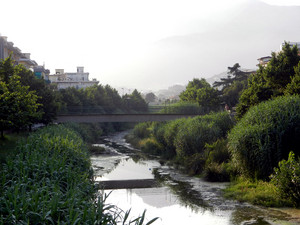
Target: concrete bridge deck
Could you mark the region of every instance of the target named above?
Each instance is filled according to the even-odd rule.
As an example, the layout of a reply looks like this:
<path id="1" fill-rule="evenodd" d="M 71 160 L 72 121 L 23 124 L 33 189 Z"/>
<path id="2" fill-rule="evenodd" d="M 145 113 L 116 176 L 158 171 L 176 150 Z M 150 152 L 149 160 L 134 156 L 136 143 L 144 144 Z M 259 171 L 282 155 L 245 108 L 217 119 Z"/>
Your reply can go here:
<path id="1" fill-rule="evenodd" d="M 55 122 L 60 123 L 69 122 L 86 123 L 107 122 L 137 122 L 158 121 L 167 121 L 182 118 L 194 117 L 198 115 L 194 115 L 172 114 L 83 114 L 81 115 L 58 115 L 56 120 L 55 121 Z"/>

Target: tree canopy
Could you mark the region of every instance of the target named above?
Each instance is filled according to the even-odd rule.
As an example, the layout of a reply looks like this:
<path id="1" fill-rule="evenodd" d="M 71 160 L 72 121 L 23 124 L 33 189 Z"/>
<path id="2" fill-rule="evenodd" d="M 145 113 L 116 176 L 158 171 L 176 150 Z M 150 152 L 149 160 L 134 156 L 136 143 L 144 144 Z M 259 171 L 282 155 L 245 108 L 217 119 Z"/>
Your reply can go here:
<path id="1" fill-rule="evenodd" d="M 272 57 L 269 63 L 264 67 L 260 66 L 256 73 L 249 78 L 248 83 L 248 88 L 243 91 L 241 95 L 237 109 L 237 117 L 240 118 L 247 112 L 250 107 L 258 104 L 259 103 L 275 97 L 287 94 L 297 94 L 299 89 L 298 86 L 300 78 L 299 77 L 299 65 L 300 57 L 298 54 L 298 49 L 296 45 L 292 47 L 286 42 L 281 52 L 277 53 L 272 52 Z"/>
<path id="2" fill-rule="evenodd" d="M 28 86 L 23 86 L 20 81 L 21 79 L 19 75 L 17 75 L 17 71 L 10 56 L 6 59 L 0 61 L 0 123 L 1 137 L 3 140 L 4 136 L 3 131 L 7 129 L 14 129 L 19 130 L 19 129 L 32 124 L 32 120 L 40 117 L 42 113 L 38 111 L 39 103 L 37 102 L 39 97 L 35 93 L 35 91 L 30 91 Z"/>
<path id="3" fill-rule="evenodd" d="M 210 86 L 210 84 L 203 78 L 200 79 L 194 78 L 193 81 L 190 81 L 187 86 L 185 91 L 181 93 L 179 97 L 181 101 L 193 102 L 197 102 L 200 106 L 206 109 L 206 111 L 215 110 L 219 107 L 220 103 L 220 99 L 218 94 L 218 90 Z"/>

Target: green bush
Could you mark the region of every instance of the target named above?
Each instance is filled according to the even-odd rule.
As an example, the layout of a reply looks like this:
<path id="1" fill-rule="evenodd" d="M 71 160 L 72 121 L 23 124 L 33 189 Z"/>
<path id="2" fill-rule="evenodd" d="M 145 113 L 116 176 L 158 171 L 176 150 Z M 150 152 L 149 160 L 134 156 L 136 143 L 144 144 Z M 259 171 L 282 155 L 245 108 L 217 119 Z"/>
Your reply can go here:
<path id="1" fill-rule="evenodd" d="M 186 119 L 185 123 L 184 123 L 179 126 L 177 134 L 175 139 L 174 144 L 176 148 L 177 155 L 183 157 L 202 152 L 206 143 L 212 143 L 217 140 L 218 137 L 221 137 L 221 130 L 212 122 L 205 120 L 201 116 L 197 117 Z"/>
<path id="2" fill-rule="evenodd" d="M 212 163 L 215 163 L 220 164 L 224 162 L 227 163 L 230 159 L 230 154 L 227 147 L 227 139 L 218 139 L 217 141 L 211 144 L 206 144 L 205 148 L 206 158 L 206 165 L 208 165 Z"/>
<path id="3" fill-rule="evenodd" d="M 165 150 L 169 153 L 167 154 L 169 158 L 172 158 L 176 156 L 176 149 L 174 141 L 178 132 L 179 127 L 187 120 L 185 119 L 177 119 L 179 120 L 170 121 L 165 127 L 164 125 L 164 130 L 163 137 L 165 145 Z"/>
<path id="4" fill-rule="evenodd" d="M 159 143 L 164 146 L 166 145 L 164 138 L 164 135 L 165 129 L 168 124 L 169 123 L 161 122 L 154 122 L 152 128 L 152 133 L 155 138 L 158 142 Z"/>
<path id="5" fill-rule="evenodd" d="M 147 153 L 150 154 L 157 155 L 161 155 L 162 151 L 162 147 L 156 140 L 152 138 L 147 138 L 149 139 L 145 139 L 142 144 L 141 149 L 142 151 Z"/>
<path id="6" fill-rule="evenodd" d="M 145 122 L 144 123 L 140 123 L 135 126 L 133 130 L 133 132 L 134 136 L 135 136 L 141 139 L 150 137 L 150 133 L 149 129 L 148 129 L 151 124 L 152 123 Z"/>
<path id="7" fill-rule="evenodd" d="M 276 186 L 279 190 L 281 196 L 291 201 L 294 205 L 294 206 L 299 207 L 300 205 L 300 158 L 296 159 L 294 153 L 290 152 L 288 159 L 289 160 L 283 160 L 279 162 L 279 168 L 275 168 L 274 171 L 275 172 L 271 177 L 271 182 L 276 185 Z"/>
<path id="8" fill-rule="evenodd" d="M 205 163 L 205 159 L 202 153 L 196 153 L 190 156 L 191 157 L 186 157 L 184 160 L 184 164 L 185 168 L 190 175 L 192 175 L 201 174 L 204 169 Z"/>
<path id="9" fill-rule="evenodd" d="M 225 163 L 218 164 L 218 163 L 213 162 L 205 166 L 204 174 L 204 178 L 209 181 L 216 182 L 221 182 L 230 181 L 230 174 L 229 174 Z"/>
<path id="10" fill-rule="evenodd" d="M 300 96 L 284 96 L 260 104 L 251 108 L 231 131 L 228 137 L 228 145 L 234 162 L 244 175 L 254 178 L 259 178 L 268 179 L 269 175 L 273 172 L 273 168 L 277 166 L 280 161 L 287 158 L 290 150 L 294 151 L 297 156 L 300 152 Z"/>
<path id="11" fill-rule="evenodd" d="M 85 142 L 91 143 L 95 141 L 103 134 L 103 130 L 101 129 L 100 124 L 82 123 L 66 123 L 62 125 L 78 133 Z"/>

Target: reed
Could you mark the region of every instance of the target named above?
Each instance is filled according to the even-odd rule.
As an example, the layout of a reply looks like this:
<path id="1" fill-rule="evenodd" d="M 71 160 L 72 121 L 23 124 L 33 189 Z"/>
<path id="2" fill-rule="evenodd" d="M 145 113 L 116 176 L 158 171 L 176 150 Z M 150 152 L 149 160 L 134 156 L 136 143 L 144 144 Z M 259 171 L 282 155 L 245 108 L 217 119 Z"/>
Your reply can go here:
<path id="1" fill-rule="evenodd" d="M 86 146 L 81 137 L 75 132 L 63 126 L 50 126 L 34 133 L 17 146 L 17 154 L 8 158 L 0 173 L 0 224 L 111 224 L 116 224 L 122 222 L 125 224 L 143 224 L 145 215 L 127 221 L 129 214 L 116 207 L 105 203 L 107 196 L 103 196 L 99 194 L 93 182 L 93 173 Z"/>

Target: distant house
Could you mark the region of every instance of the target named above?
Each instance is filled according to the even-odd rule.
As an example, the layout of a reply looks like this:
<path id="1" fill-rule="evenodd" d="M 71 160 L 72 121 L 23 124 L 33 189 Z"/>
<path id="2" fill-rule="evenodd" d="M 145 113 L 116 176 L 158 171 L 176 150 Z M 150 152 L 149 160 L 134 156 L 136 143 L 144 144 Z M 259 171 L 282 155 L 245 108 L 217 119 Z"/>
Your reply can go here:
<path id="1" fill-rule="evenodd" d="M 35 66 L 33 70 L 36 77 L 40 79 L 41 78 L 43 78 L 45 81 L 50 82 L 49 79 L 50 70 L 44 68 L 46 67 L 43 66 Z"/>
<path id="2" fill-rule="evenodd" d="M 289 47 L 297 46 L 298 50 L 298 54 L 300 57 L 300 42 L 289 42 L 287 43 L 291 46 Z M 280 46 L 280 51 L 282 51 L 282 49 L 285 44 L 286 43 L 282 43 Z"/>
<path id="3" fill-rule="evenodd" d="M 52 84 L 56 84 L 57 85 L 57 89 L 65 89 L 71 87 L 73 87 L 77 89 L 89 87 L 99 83 L 100 82 L 95 79 L 89 80 L 89 74 L 90 73 L 84 72 L 84 67 L 77 67 L 77 72 L 75 73 L 66 73 L 65 74 L 64 69 L 57 69 L 55 70 L 55 74 L 49 75 L 49 79 Z"/>
<path id="4" fill-rule="evenodd" d="M 262 57 L 256 60 L 260 61 L 258 62 L 260 63 L 256 66 L 260 65 L 265 67 L 268 64 L 272 57 L 270 56 L 264 56 L 266 57 Z M 288 42 L 288 43 L 290 47 L 297 46 L 298 50 L 298 54 L 300 57 L 300 42 Z M 282 51 L 283 48 L 285 44 L 286 43 L 282 43 L 280 46 L 280 51 L 278 52 Z M 275 53 L 278 54 L 278 53 L 279 52 Z"/>
<path id="5" fill-rule="evenodd" d="M 260 61 L 259 62 L 258 66 L 259 65 L 260 65 L 264 67 L 265 66 L 268 64 L 272 57 L 270 56 L 264 56 L 266 57 L 262 57 L 256 60 Z"/>
<path id="6" fill-rule="evenodd" d="M 0 60 L 3 60 L 7 58 L 11 55 L 12 59 L 15 61 L 15 65 L 19 65 L 21 64 L 28 69 L 32 70 L 37 78 L 43 78 L 48 81 L 48 77 L 50 73 L 51 72 L 43 67 L 45 66 L 39 66 L 35 61 L 30 58 L 30 53 L 22 53 L 20 49 L 16 47 L 15 47 L 13 42 L 8 42 L 6 36 L 1 36 L 0 34 Z"/>
<path id="7" fill-rule="evenodd" d="M 15 47 L 13 42 L 8 42 L 6 36 L 1 36 L 0 34 L 0 61 L 1 59 L 3 60 L 5 59 L 11 55 L 16 64 L 20 64 L 24 65 L 27 69 L 33 68 L 38 65 L 34 60 L 30 59 L 30 53 L 22 53 L 20 49 L 16 47 Z"/>

